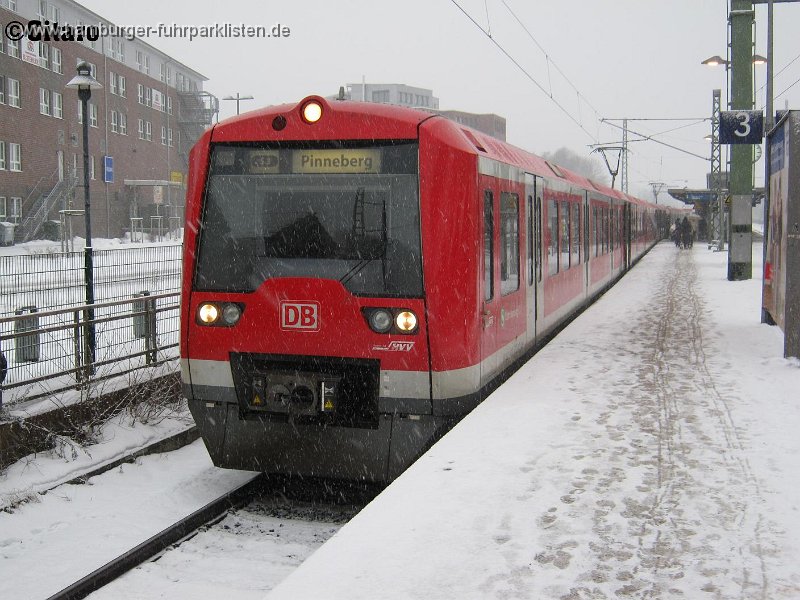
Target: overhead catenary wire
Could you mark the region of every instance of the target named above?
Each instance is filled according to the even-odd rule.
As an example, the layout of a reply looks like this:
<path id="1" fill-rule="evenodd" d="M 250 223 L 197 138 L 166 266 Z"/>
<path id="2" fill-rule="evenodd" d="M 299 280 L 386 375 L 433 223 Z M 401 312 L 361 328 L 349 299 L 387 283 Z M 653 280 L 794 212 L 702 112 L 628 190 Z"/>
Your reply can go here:
<path id="1" fill-rule="evenodd" d="M 549 67 L 551 63 L 555 69 L 578 95 L 579 102 L 581 98 L 592 110 L 599 120 L 602 114 L 588 100 L 586 96 L 582 94 L 577 87 L 567 76 L 551 58 L 549 54 L 533 35 L 526 25 L 522 21 L 508 4 L 505 0 L 501 0 L 502 3 L 512 16 L 545 57 L 548 68 L 548 78 L 549 76 Z"/>
<path id="2" fill-rule="evenodd" d="M 485 29 L 455 0 L 450 0 L 491 42 L 543 93 L 573 122 L 592 139 L 597 141 L 597 137 L 593 134 L 573 115 L 535 78 L 504 48 L 490 32 Z"/>
<path id="3" fill-rule="evenodd" d="M 595 145 L 599 145 L 599 135 L 592 134 L 583 124 L 579 113 L 577 118 L 552 94 L 552 84 L 550 80 L 550 63 L 557 71 L 577 93 L 579 109 L 581 98 L 591 109 L 597 118 L 598 124 L 607 124 L 618 129 L 624 129 L 623 127 L 610 123 L 610 119 L 602 118 L 600 113 L 586 98 L 561 70 L 550 58 L 548 53 L 510 7 L 505 0 L 500 0 L 509 12 L 545 57 L 548 71 L 549 91 L 526 69 L 520 63 L 491 33 L 491 29 L 486 29 L 479 23 L 455 0 L 450 0 L 472 24 L 476 27 L 546 96 L 574 123 L 596 143 Z M 647 135 L 628 129 L 629 132 L 640 137 L 642 139 L 631 141 L 651 141 L 708 162 L 709 158 L 659 140 L 654 137 L 685 127 L 689 127 L 709 118 L 695 118 L 689 119 L 697 122 L 663 132 Z M 487 14 L 487 27 L 489 18 L 488 7 L 485 0 L 485 6 Z M 688 119 L 652 119 L 650 120 L 686 120 Z"/>

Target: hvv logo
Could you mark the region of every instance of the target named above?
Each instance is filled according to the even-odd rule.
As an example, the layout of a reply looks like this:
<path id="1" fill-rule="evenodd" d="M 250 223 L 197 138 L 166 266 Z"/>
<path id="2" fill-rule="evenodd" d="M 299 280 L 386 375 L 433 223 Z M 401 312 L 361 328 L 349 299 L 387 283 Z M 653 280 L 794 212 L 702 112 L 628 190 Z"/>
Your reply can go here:
<path id="1" fill-rule="evenodd" d="M 320 324 L 320 315 L 319 304 L 315 302 L 281 302 L 281 328 L 285 330 L 296 330 L 315 331 L 319 330 Z"/>

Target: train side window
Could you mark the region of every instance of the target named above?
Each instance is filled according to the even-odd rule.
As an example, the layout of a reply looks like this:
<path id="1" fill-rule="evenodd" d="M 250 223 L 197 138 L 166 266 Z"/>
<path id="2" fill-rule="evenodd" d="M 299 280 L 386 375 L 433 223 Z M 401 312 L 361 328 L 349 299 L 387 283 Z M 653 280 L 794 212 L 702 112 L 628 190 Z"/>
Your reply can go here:
<path id="1" fill-rule="evenodd" d="M 593 205 L 592 210 L 592 244 L 594 247 L 594 255 L 595 257 L 599 256 L 599 247 L 598 224 L 598 207 Z"/>
<path id="2" fill-rule="evenodd" d="M 576 202 L 572 206 L 571 233 L 571 244 L 572 251 L 571 264 L 576 265 L 580 263 L 580 248 L 581 244 L 580 229 L 580 203 Z"/>
<path id="3" fill-rule="evenodd" d="M 569 204 L 566 200 L 561 202 L 560 219 L 560 230 L 561 234 L 560 245 L 560 266 L 561 270 L 566 270 L 570 268 L 570 215 Z"/>
<path id="4" fill-rule="evenodd" d="M 548 274 L 552 275 L 557 273 L 559 269 L 559 252 L 558 243 L 559 239 L 558 216 L 558 203 L 554 200 L 549 200 L 547 204 L 548 210 L 549 243 L 548 248 Z"/>
<path id="5" fill-rule="evenodd" d="M 506 295 L 519 289 L 520 277 L 519 234 L 519 195 L 501 191 L 500 206 L 500 226 L 501 294 Z"/>
<path id="6" fill-rule="evenodd" d="M 526 226 L 527 246 L 527 269 L 528 285 L 532 285 L 534 281 L 535 268 L 534 257 L 534 209 L 533 198 L 530 194 L 527 198 L 526 206 L 527 214 Z"/>
<path id="7" fill-rule="evenodd" d="M 494 283 L 493 268 L 494 264 L 493 249 L 493 224 L 494 220 L 493 203 L 493 193 L 489 190 L 484 191 L 484 298 L 486 302 L 491 301 L 494 296 L 493 281 Z"/>

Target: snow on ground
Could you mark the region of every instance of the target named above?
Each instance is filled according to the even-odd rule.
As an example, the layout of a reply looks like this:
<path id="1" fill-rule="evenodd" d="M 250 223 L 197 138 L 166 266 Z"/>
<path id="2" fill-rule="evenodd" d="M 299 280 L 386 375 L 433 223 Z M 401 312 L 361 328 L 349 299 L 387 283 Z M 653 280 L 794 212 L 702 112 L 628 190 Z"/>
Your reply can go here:
<path id="1" fill-rule="evenodd" d="M 173 600 L 204 600 L 215 599 L 258 600 L 277 583 L 286 577 L 342 525 L 333 523 L 303 522 L 239 511 L 229 515 L 210 531 L 202 532 L 177 548 L 164 553 L 158 561 L 146 563 L 89 596 L 89 600 L 150 600 L 158 598 Z"/>
<path id="2" fill-rule="evenodd" d="M 726 281 L 726 253 L 714 253 L 699 245 L 684 252 L 667 243 L 659 245 L 619 284 L 561 334 L 267 596 L 270 600 L 308 598 L 384 599 L 491 598 L 581 599 L 590 598 L 800 598 L 800 489 L 795 478 L 800 469 L 799 361 L 783 359 L 781 331 L 760 323 L 760 245 L 753 245 L 754 279 L 741 282 Z"/>
<path id="3" fill-rule="evenodd" d="M 12 514 L 0 513 L 0 598 L 29 599 L 33 600 L 46 598 L 100 567 L 110 560 L 141 543 L 181 518 L 200 508 L 224 492 L 252 478 L 252 473 L 216 469 L 211 464 L 202 442 L 198 441 L 175 452 L 144 457 L 92 478 L 86 485 L 62 485 L 31 502 L 21 505 Z"/>
<path id="4" fill-rule="evenodd" d="M 195 424 L 185 405 L 182 410 L 177 410 L 161 419 L 146 425 L 133 419 L 128 411 L 121 413 L 106 423 L 97 431 L 95 444 L 83 447 L 66 438 L 62 438 L 53 450 L 32 455 L 18 461 L 0 473 L 0 510 L 6 509 L 22 499 L 34 497 L 38 494 L 130 455 L 154 443 L 186 430 Z"/>

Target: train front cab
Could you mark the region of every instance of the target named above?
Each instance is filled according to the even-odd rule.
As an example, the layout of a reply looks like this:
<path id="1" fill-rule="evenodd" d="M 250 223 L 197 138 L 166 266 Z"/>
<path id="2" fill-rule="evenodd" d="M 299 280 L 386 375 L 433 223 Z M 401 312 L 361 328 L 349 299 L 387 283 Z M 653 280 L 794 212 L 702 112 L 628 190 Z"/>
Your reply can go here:
<path id="1" fill-rule="evenodd" d="M 219 466 L 300 475 L 379 481 L 392 480 L 454 422 L 453 415 L 432 409 L 428 313 L 423 280 L 421 219 L 431 228 L 430 212 L 419 199 L 436 179 L 419 173 L 419 125 L 428 115 L 402 123 L 383 117 L 386 107 L 366 106 L 358 110 L 373 111 L 370 133 L 385 127 L 387 140 L 349 140 L 345 103 L 327 109 L 330 121 L 309 141 L 296 141 L 308 124 L 293 122 L 296 116 L 291 108 L 282 114 L 288 122 L 280 133 L 292 141 L 241 142 L 244 133 L 220 126 L 204 136 L 192 152 L 192 168 L 187 215 L 181 347 L 184 393 L 214 463 Z M 431 240 L 446 233 L 435 225 L 426 235 Z"/>

